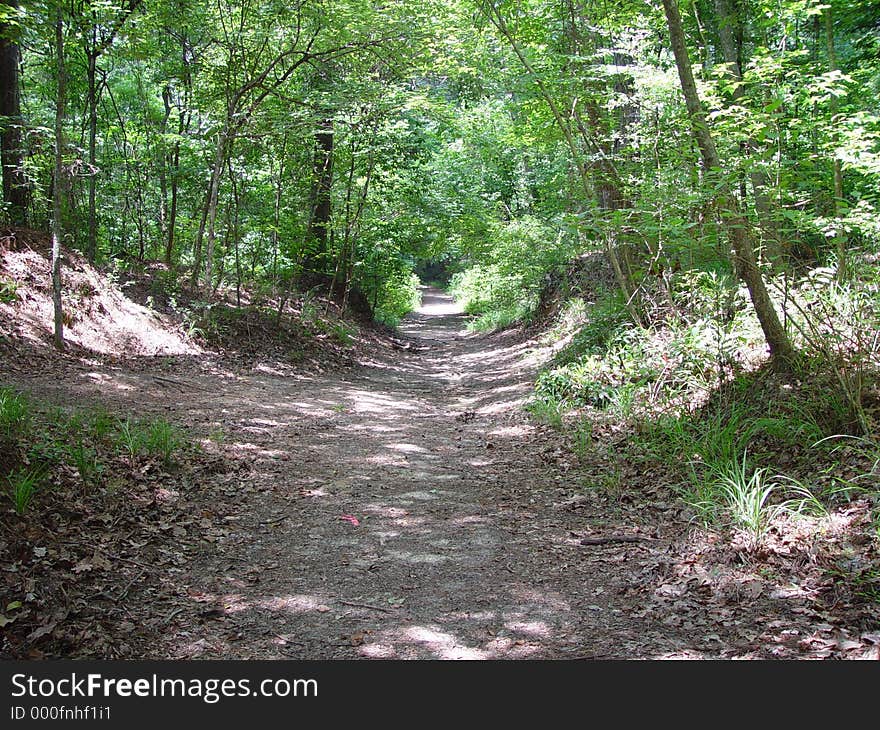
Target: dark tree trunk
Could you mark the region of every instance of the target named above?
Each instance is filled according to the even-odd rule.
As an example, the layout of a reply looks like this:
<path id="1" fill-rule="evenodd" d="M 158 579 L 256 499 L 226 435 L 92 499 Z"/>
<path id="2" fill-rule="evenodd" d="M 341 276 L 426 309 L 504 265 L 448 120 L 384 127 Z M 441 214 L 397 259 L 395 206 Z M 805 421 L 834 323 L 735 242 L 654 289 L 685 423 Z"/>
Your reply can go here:
<path id="1" fill-rule="evenodd" d="M 3 200 L 8 206 L 8 218 L 13 225 L 25 225 L 27 221 L 27 212 L 29 192 L 23 173 L 22 121 L 20 107 L 19 71 L 20 51 L 18 46 L 16 29 L 9 25 L 0 25 L 0 165 L 2 169 Z M 13 10 L 17 9 L 19 0 L 0 0 L 2 4 Z"/>
<path id="2" fill-rule="evenodd" d="M 192 78 L 190 68 L 190 58 L 187 38 L 185 34 L 181 40 L 181 57 L 183 69 L 184 99 L 178 106 L 179 117 L 178 124 L 178 137 L 175 141 L 171 154 L 170 187 L 170 194 L 171 198 L 167 224 L 167 236 L 165 244 L 165 262 L 168 266 L 172 266 L 177 220 L 179 192 L 180 170 L 181 138 L 188 133 L 191 115 L 191 102 Z"/>
<path id="3" fill-rule="evenodd" d="M 310 272 L 326 273 L 332 211 L 334 131 L 333 120 L 325 117 L 314 135 L 315 148 L 314 157 L 314 175 L 312 197 L 312 208 L 308 232 L 308 251 L 303 267 Z"/>
<path id="4" fill-rule="evenodd" d="M 87 89 L 88 125 L 88 163 L 89 167 L 88 182 L 88 230 L 86 246 L 86 255 L 90 262 L 94 262 L 97 254 L 97 165 L 96 146 L 98 115 L 97 68 L 97 31 L 94 25 L 91 30 L 90 44 L 87 50 Z"/>

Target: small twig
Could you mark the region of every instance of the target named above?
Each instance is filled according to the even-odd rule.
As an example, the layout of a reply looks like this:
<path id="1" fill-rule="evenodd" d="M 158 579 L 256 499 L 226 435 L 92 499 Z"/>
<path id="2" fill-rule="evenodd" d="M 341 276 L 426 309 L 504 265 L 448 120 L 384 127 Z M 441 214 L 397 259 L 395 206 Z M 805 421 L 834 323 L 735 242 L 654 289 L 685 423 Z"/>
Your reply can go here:
<path id="1" fill-rule="evenodd" d="M 189 384 L 182 381 L 167 377 L 153 374 L 149 376 L 153 378 L 153 379 L 161 382 L 165 382 L 179 386 L 188 387 Z"/>
<path id="2" fill-rule="evenodd" d="M 289 518 L 289 515 L 282 515 L 282 516 L 269 520 L 261 521 L 260 525 L 269 525 L 277 523 Z"/>
<path id="3" fill-rule="evenodd" d="M 155 566 L 148 565 L 131 559 L 116 555 L 96 546 L 94 549 L 109 558 L 115 560 L 128 563 L 142 568 L 146 570 L 150 569 Z"/>
<path id="4" fill-rule="evenodd" d="M 125 598 L 132 587 L 136 581 L 140 579 L 146 572 L 146 568 L 142 568 L 139 573 L 134 576 L 117 596 L 113 600 L 117 603 Z"/>
<path id="5" fill-rule="evenodd" d="M 338 602 L 346 606 L 362 608 L 366 609 L 373 610 L 385 613 L 393 613 L 393 610 L 369 604 L 346 601 L 340 599 Z"/>
<path id="6" fill-rule="evenodd" d="M 184 608 L 177 608 L 173 610 L 165 617 L 164 622 L 167 625 L 175 616 L 184 611 Z"/>

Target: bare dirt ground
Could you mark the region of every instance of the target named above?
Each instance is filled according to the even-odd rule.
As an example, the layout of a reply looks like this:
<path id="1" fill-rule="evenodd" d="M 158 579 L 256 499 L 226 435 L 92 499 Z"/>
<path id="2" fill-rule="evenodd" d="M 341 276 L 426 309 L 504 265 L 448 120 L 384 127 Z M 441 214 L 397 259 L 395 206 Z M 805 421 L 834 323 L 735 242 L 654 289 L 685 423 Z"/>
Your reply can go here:
<path id="1" fill-rule="evenodd" d="M 427 289 L 422 308 L 400 327 L 403 344 L 351 369 L 311 376 L 272 373 L 271 367 L 236 373 L 170 359 L 150 365 L 96 361 L 69 368 L 62 379 L 21 371 L 13 379 L 54 401 L 90 403 L 139 415 L 161 415 L 185 426 L 236 466 L 222 474 L 207 470 L 169 478 L 157 492 L 155 536 L 148 552 L 132 540 L 113 549 L 123 577 L 89 632 L 109 636 L 100 654 L 147 658 L 440 658 L 444 659 L 825 656 L 872 645 L 858 639 L 862 626 L 826 616 L 811 596 L 773 584 L 771 576 L 740 570 L 733 581 L 701 565 L 700 553 L 712 545 L 681 552 L 688 526 L 660 494 L 648 508 L 584 488 L 604 476 L 577 465 L 557 434 L 535 425 L 522 410 L 542 355 L 535 343 L 516 331 L 487 336 L 467 334 L 464 317 L 445 294 Z"/>

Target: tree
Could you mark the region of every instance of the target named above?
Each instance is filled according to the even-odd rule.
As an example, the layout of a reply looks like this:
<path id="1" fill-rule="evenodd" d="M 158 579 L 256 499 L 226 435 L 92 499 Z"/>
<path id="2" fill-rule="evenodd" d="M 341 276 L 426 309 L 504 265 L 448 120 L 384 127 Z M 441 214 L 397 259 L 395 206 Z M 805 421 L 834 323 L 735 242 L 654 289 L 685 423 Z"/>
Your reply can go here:
<path id="1" fill-rule="evenodd" d="M 26 224 L 29 192 L 23 169 L 23 144 L 22 135 L 23 123 L 20 106 L 19 64 L 20 62 L 18 0 L 3 0 L 0 4 L 0 166 L 2 166 L 3 200 L 8 205 L 7 216 L 14 225 Z"/>
<path id="2" fill-rule="evenodd" d="M 67 77 L 67 71 L 65 61 L 65 28 L 63 2 L 56 0 L 55 41 L 54 49 L 56 64 L 56 93 L 54 134 L 55 152 L 53 197 L 52 236 L 52 255 L 51 262 L 54 317 L 54 345 L 60 350 L 65 348 L 62 300 L 62 266 L 61 247 L 64 236 L 63 212 L 64 198 L 66 192 L 64 162 L 64 131 Z"/>
<path id="3" fill-rule="evenodd" d="M 743 215 L 729 183 L 723 176 L 721 163 L 709 125 L 699 97 L 685 41 L 677 0 L 662 0 L 670 37 L 671 44 L 692 130 L 698 144 L 706 173 L 712 177 L 712 183 L 715 187 L 715 203 L 725 222 L 732 247 L 737 273 L 747 287 L 772 357 L 781 368 L 791 364 L 794 354 L 790 340 L 780 320 L 769 294 L 756 260 L 754 240 L 750 225 Z"/>
<path id="4" fill-rule="evenodd" d="M 143 0 L 125 0 L 118 6 L 104 2 L 92 4 L 91 0 L 86 0 L 77 15 L 81 25 L 80 31 L 81 41 L 86 59 L 87 75 L 87 88 L 86 99 L 88 122 L 88 230 L 86 246 L 86 254 L 90 261 L 94 262 L 97 250 L 97 178 L 98 170 L 96 148 L 98 121 L 98 108 L 101 92 L 98 82 L 98 61 L 108 49 L 130 16 L 140 5 Z"/>

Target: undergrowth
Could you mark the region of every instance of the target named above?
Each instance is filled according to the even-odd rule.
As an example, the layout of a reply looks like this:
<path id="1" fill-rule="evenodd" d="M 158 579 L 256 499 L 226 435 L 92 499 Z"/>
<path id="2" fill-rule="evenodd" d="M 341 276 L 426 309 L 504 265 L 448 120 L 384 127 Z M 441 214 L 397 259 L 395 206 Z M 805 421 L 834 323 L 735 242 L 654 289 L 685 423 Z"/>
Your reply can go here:
<path id="1" fill-rule="evenodd" d="M 636 323 L 619 293 L 601 292 L 592 305 L 577 301 L 564 308 L 551 338 L 564 340 L 552 361 L 539 373 L 528 409 L 536 419 L 567 432 L 572 449 L 580 461 L 588 461 L 599 431 L 629 434 L 618 458 L 663 466 L 673 490 L 696 518 L 707 526 L 732 528 L 745 533 L 754 547 L 760 544 L 773 523 L 783 516 L 820 512 L 828 506 L 859 496 L 871 500 L 880 525 L 879 449 L 869 407 L 876 399 L 880 354 L 878 324 L 877 272 L 866 264 L 857 274 L 869 280 L 855 284 L 837 281 L 833 269 L 820 268 L 800 277 L 774 281 L 778 303 L 801 358 L 791 373 L 779 373 L 768 367 L 763 336 L 746 291 L 727 273 L 717 270 L 681 272 L 641 295 L 642 319 Z M 581 324 L 572 327 L 572 311 Z"/>
<path id="2" fill-rule="evenodd" d="M 121 419 L 100 408 L 72 411 L 36 404 L 24 394 L 12 388 L 0 388 L 0 437 L 3 443 L 3 459 L 0 470 L 12 508 L 20 517 L 28 512 L 43 491 L 65 483 L 79 494 L 100 493 L 108 488 L 110 474 L 125 478 L 136 471 L 141 475 L 154 464 L 166 470 L 174 469 L 192 444 L 182 430 L 163 419 Z"/>

